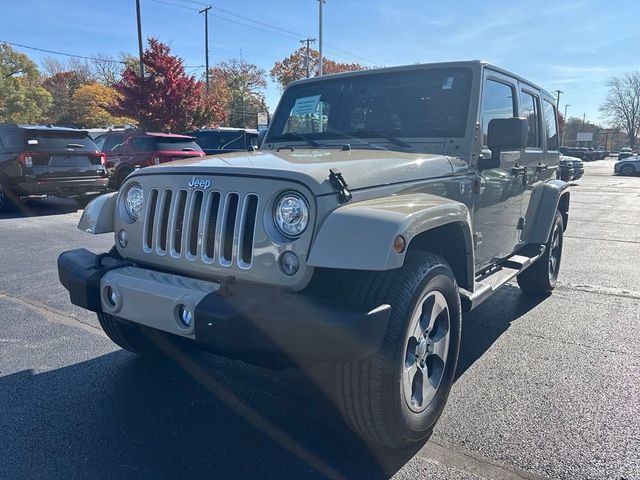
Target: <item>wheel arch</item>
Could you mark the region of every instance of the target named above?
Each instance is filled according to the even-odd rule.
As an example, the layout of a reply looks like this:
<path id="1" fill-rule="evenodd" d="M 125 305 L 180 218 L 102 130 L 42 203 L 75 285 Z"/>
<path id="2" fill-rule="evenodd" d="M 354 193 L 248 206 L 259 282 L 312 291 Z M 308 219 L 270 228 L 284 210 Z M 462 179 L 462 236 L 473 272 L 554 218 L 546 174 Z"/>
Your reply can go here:
<path id="1" fill-rule="evenodd" d="M 521 238 L 523 242 L 533 244 L 543 244 L 547 242 L 550 234 L 556 211 L 560 211 L 563 217 L 565 231 L 567 226 L 569 217 L 570 197 L 570 184 L 561 180 L 550 180 L 546 182 L 542 182 L 534 187 L 532 191 L 529 203 L 525 216 L 525 226 L 523 230 Z"/>
<path id="2" fill-rule="evenodd" d="M 364 201 L 346 205 L 338 208 L 328 215 L 316 233 L 307 262 L 310 266 L 335 269 L 368 270 L 389 270 L 402 267 L 408 250 L 423 250 L 442 255 L 451 265 L 459 285 L 463 288 L 473 288 L 473 247 L 470 216 L 467 206 L 457 201 L 429 194 L 413 193 Z M 393 249 L 394 241 L 400 234 L 408 245 L 400 255 Z"/>

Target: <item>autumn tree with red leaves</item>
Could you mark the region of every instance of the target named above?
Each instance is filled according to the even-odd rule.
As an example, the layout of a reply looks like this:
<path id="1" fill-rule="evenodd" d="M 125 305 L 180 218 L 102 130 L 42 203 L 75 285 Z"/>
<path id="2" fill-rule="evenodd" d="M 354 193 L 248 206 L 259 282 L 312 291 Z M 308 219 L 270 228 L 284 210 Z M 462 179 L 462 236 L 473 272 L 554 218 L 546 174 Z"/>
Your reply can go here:
<path id="1" fill-rule="evenodd" d="M 309 63 L 309 70 L 312 76 L 316 76 L 318 71 L 320 55 L 318 51 L 313 49 L 309 49 L 309 59 L 306 58 L 306 47 L 301 47 L 284 60 L 276 62 L 270 73 L 271 78 L 279 84 L 283 88 L 293 81 L 306 78 L 307 68 L 307 60 Z M 356 63 L 342 63 L 324 57 L 323 62 L 323 74 L 330 74 L 367 69 L 364 66 Z"/>
<path id="2" fill-rule="evenodd" d="M 182 59 L 170 54 L 170 47 L 151 37 L 148 41 L 148 47 L 142 56 L 145 67 L 145 77 L 141 79 L 136 68 L 128 66 L 123 73 L 121 80 L 113 85 L 120 97 L 111 108 L 111 114 L 134 118 L 141 128 L 148 130 L 180 132 L 203 126 L 215 126 L 223 123 L 225 119 L 223 103 L 213 96 L 204 96 L 204 86 L 202 82 L 186 74 Z"/>

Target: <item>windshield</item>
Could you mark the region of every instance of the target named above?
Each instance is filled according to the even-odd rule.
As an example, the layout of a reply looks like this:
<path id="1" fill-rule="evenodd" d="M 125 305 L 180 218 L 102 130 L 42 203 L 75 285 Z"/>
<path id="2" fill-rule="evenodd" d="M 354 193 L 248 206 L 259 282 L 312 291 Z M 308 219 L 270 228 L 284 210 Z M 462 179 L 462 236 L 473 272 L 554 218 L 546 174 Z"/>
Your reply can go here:
<path id="1" fill-rule="evenodd" d="M 398 147 L 411 146 L 393 139 L 404 138 L 423 138 L 464 137 L 466 125 L 472 72 L 466 68 L 435 68 L 346 77 L 293 86 L 284 93 L 266 143 L 296 141 L 317 142 L 355 138 L 379 138 Z"/>

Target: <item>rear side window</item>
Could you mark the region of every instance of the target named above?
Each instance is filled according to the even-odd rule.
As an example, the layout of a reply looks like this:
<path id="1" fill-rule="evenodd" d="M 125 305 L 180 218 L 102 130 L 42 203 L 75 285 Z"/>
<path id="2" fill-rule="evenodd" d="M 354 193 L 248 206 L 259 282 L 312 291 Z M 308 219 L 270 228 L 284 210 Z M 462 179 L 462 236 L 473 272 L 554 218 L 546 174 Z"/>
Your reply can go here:
<path id="1" fill-rule="evenodd" d="M 125 139 L 125 134 L 111 134 L 113 135 L 108 135 L 104 145 L 103 151 L 108 153 L 117 151 L 121 149 L 124 143 Z"/>
<path id="2" fill-rule="evenodd" d="M 102 135 L 98 137 L 93 141 L 95 142 L 97 147 L 98 147 L 98 150 L 102 151 L 106 141 L 107 137 L 106 135 Z"/>
<path id="3" fill-rule="evenodd" d="M 195 140 L 193 139 L 181 137 L 158 137 L 154 139 L 157 150 L 192 151 L 201 152 L 202 150 Z"/>
<path id="4" fill-rule="evenodd" d="M 556 109 L 554 105 L 548 101 L 544 99 L 544 116 L 546 128 L 547 142 L 547 150 L 552 151 L 558 151 L 558 135 L 557 120 Z"/>
<path id="5" fill-rule="evenodd" d="M 540 120 L 540 107 L 538 98 L 527 92 L 522 92 L 522 96 L 521 115 L 528 120 L 528 128 L 527 147 L 537 148 L 541 148 L 541 138 L 539 130 Z"/>
<path id="6" fill-rule="evenodd" d="M 134 150 L 137 151 L 151 152 L 156 150 L 156 145 L 154 139 L 149 137 L 135 137 L 131 139 L 131 143 Z"/>
<path id="7" fill-rule="evenodd" d="M 487 134 L 489 122 L 494 119 L 503 118 L 514 118 L 515 112 L 514 91 L 513 87 L 507 84 L 492 80 L 485 81 L 482 104 L 482 112 L 483 146 L 487 146 Z"/>
<path id="8" fill-rule="evenodd" d="M 210 150 L 228 149 L 235 150 L 242 150 L 246 148 L 245 137 L 244 132 L 197 132 L 193 134 L 198 143 L 202 148 Z"/>
<path id="9" fill-rule="evenodd" d="M 70 131 L 35 131 L 25 131 L 25 147 L 30 151 L 61 151 L 69 149 L 82 150 L 90 150 L 94 152 L 98 149 L 95 143 L 86 133 Z"/>

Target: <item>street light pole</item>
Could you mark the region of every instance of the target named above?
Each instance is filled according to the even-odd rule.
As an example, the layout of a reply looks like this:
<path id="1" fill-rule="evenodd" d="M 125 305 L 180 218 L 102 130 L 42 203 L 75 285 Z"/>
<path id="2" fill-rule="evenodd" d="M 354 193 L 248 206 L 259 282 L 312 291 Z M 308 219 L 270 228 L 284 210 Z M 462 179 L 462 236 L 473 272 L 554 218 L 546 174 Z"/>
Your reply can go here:
<path id="1" fill-rule="evenodd" d="M 136 10 L 137 24 L 138 44 L 139 54 L 140 70 L 140 74 L 141 78 L 144 78 L 143 49 L 142 40 L 141 13 L 140 6 L 140 0 L 136 0 Z"/>
<path id="2" fill-rule="evenodd" d="M 323 75 L 323 6 L 326 2 L 326 0 L 318 0 L 319 6 L 319 62 L 318 75 L 321 76 Z"/>
<path id="3" fill-rule="evenodd" d="M 561 145 L 563 148 L 564 146 L 564 141 L 566 128 L 567 122 L 567 110 L 569 106 L 572 106 L 569 104 L 565 104 L 564 117 L 564 127 L 562 132 Z"/>
<path id="4" fill-rule="evenodd" d="M 559 90 L 554 91 L 557 93 L 556 104 L 559 109 L 560 101 L 560 94 L 565 92 Z"/>
<path id="5" fill-rule="evenodd" d="M 212 6 L 207 6 L 207 7 L 199 11 L 200 14 L 204 13 L 205 19 L 205 79 L 206 93 L 209 94 L 209 60 L 208 37 L 208 13 Z"/>

